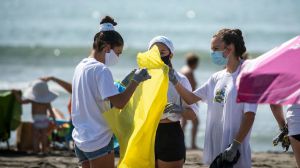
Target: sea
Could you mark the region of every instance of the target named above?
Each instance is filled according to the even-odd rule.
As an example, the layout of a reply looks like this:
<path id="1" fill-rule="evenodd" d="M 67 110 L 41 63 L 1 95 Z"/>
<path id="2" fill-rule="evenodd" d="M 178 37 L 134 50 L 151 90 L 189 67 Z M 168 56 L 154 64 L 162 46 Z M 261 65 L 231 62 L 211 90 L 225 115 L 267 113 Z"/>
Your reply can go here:
<path id="1" fill-rule="evenodd" d="M 82 0 L 53 0 L 49 1 L 33 0 L 1 0 L 0 14 L 0 90 L 13 89 L 25 89 L 31 81 L 44 76 L 54 76 L 62 79 L 71 82 L 75 66 L 90 53 L 94 35 L 99 31 L 100 18 L 106 15 L 112 16 L 118 24 L 115 28 L 123 37 L 125 42 L 124 50 L 117 65 L 110 67 L 115 80 L 120 80 L 136 66 L 136 56 L 138 52 L 146 51 L 150 40 L 157 35 L 165 35 L 173 41 L 175 48 L 175 53 L 173 61 L 175 69 L 179 70 L 185 63 L 185 53 L 194 52 L 200 56 L 200 64 L 195 73 L 198 86 L 205 82 L 213 73 L 223 68 L 212 64 L 209 54 L 211 37 L 221 28 L 238 28 L 242 30 L 247 50 L 250 56 L 254 58 L 290 39 L 300 34 L 300 0 L 189 0 L 185 1 L 175 0 L 90 0 L 86 1 Z M 253 151 L 282 151 L 281 147 L 273 147 L 272 138 L 279 133 L 277 125 L 268 105 L 259 105 L 251 135 L 251 145 Z M 67 103 L 70 96 L 55 83 L 49 82 L 50 89 L 58 93 L 59 97 L 53 102 L 53 106 L 63 112 L 68 119 Z M 198 116 L 200 120 L 199 130 L 197 136 L 197 145 L 203 149 L 206 117 L 206 104 L 200 102 Z M 30 105 L 23 105 L 22 121 L 32 121 L 30 110 Z M 191 143 L 191 123 L 189 123 L 185 131 L 187 148 Z M 10 141 L 11 145 L 15 143 L 16 135 L 13 131 Z"/>

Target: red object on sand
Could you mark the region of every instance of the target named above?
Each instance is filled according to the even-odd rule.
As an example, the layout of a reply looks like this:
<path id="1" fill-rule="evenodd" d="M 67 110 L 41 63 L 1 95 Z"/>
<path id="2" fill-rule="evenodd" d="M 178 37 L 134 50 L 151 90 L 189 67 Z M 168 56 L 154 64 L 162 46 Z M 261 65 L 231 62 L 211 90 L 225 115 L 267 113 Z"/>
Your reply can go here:
<path id="1" fill-rule="evenodd" d="M 290 40 L 277 47 L 253 60 L 246 61 L 244 64 L 237 83 L 238 91 L 237 102 L 259 103 L 276 104 L 300 104 L 300 35 Z"/>

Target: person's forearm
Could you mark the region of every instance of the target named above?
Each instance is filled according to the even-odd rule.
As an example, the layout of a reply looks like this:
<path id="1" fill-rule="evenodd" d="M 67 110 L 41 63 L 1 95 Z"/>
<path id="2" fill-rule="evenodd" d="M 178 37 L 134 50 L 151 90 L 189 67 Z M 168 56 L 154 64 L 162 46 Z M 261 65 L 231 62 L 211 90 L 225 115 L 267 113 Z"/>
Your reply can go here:
<path id="1" fill-rule="evenodd" d="M 280 128 L 283 128 L 285 125 L 286 124 L 285 119 L 283 112 L 282 106 L 280 105 L 271 104 L 270 107 L 274 117 L 275 117 L 276 120 Z"/>
<path id="2" fill-rule="evenodd" d="M 192 89 L 193 92 L 196 88 L 196 83 L 193 73 L 187 73 L 185 74 L 184 74 L 188 79 L 191 85 Z"/>
<path id="3" fill-rule="evenodd" d="M 56 120 L 56 118 L 52 108 L 51 104 L 48 104 L 48 109 L 50 113 L 50 115 L 53 119 L 54 123 Z"/>
<path id="4" fill-rule="evenodd" d="M 190 108 L 185 108 L 184 113 L 183 111 L 182 116 L 187 120 L 193 120 L 197 118 L 197 117 L 194 111 Z"/>
<path id="5" fill-rule="evenodd" d="M 242 143 L 245 138 L 250 130 L 254 122 L 255 117 L 255 113 L 251 112 L 248 112 L 244 114 L 240 127 L 239 131 L 236 137 L 235 136 L 235 140 L 241 143 Z"/>
<path id="6" fill-rule="evenodd" d="M 195 94 L 184 87 L 178 82 L 175 87 L 176 89 L 176 90 L 186 103 L 190 105 L 195 103 L 201 100 L 200 98 L 195 95 Z"/>
<path id="7" fill-rule="evenodd" d="M 12 90 L 12 94 L 13 93 L 15 97 L 17 102 L 21 104 L 27 104 L 31 102 L 31 101 L 27 99 L 23 100 L 21 97 L 21 93 L 22 94 L 20 90 Z"/>
<path id="8" fill-rule="evenodd" d="M 54 122 L 56 122 L 56 118 L 54 113 L 52 112 L 54 111 L 50 112 L 51 113 L 51 117 L 52 117 Z"/>
<path id="9" fill-rule="evenodd" d="M 196 89 L 197 83 L 193 77 L 190 81 L 190 83 L 192 87 L 192 91 L 194 91 Z"/>
<path id="10" fill-rule="evenodd" d="M 21 91 L 16 90 L 12 90 L 12 92 L 16 99 L 18 103 L 22 103 L 21 95 Z"/>
<path id="11" fill-rule="evenodd" d="M 62 80 L 55 77 L 51 77 L 51 80 L 55 82 L 65 89 L 65 90 L 71 94 L 72 92 L 72 84 L 68 82 Z"/>
<path id="12" fill-rule="evenodd" d="M 132 80 L 126 89 L 122 94 L 121 92 L 121 97 L 119 97 L 123 100 L 121 101 L 122 103 L 123 108 L 128 102 L 136 89 L 138 85 L 138 83 Z"/>
<path id="13" fill-rule="evenodd" d="M 108 99 L 109 99 L 113 106 L 118 108 L 121 109 L 127 104 L 137 87 L 138 85 L 138 83 L 132 80 L 128 86 L 125 91 L 117 95 L 109 97 Z"/>

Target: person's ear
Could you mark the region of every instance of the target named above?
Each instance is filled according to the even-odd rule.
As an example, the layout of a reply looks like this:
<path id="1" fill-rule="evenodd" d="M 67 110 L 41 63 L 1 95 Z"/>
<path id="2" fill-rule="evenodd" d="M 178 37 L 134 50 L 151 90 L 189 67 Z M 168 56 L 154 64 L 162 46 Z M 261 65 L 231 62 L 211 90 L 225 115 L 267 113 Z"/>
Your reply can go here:
<path id="1" fill-rule="evenodd" d="M 103 49 L 103 50 L 105 53 L 109 53 L 111 49 L 110 45 L 107 44 Z"/>
<path id="2" fill-rule="evenodd" d="M 235 53 L 233 53 L 234 49 L 234 45 L 233 44 L 229 44 L 231 45 L 227 45 L 225 48 L 225 51 L 224 52 L 225 56 L 229 57 L 231 55 Z"/>

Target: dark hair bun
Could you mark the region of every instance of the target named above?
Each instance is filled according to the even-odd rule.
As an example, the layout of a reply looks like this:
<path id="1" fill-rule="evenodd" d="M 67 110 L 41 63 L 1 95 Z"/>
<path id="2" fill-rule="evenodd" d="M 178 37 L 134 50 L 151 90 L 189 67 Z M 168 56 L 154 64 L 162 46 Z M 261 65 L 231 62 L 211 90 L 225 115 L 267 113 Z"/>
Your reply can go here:
<path id="1" fill-rule="evenodd" d="M 113 18 L 109 16 L 106 16 L 102 18 L 100 24 L 106 23 L 110 23 L 114 26 L 118 25 L 117 24 L 117 22 L 115 22 Z"/>
<path id="2" fill-rule="evenodd" d="M 239 29 L 233 29 L 231 30 L 237 34 L 237 35 L 242 36 L 242 31 Z"/>

